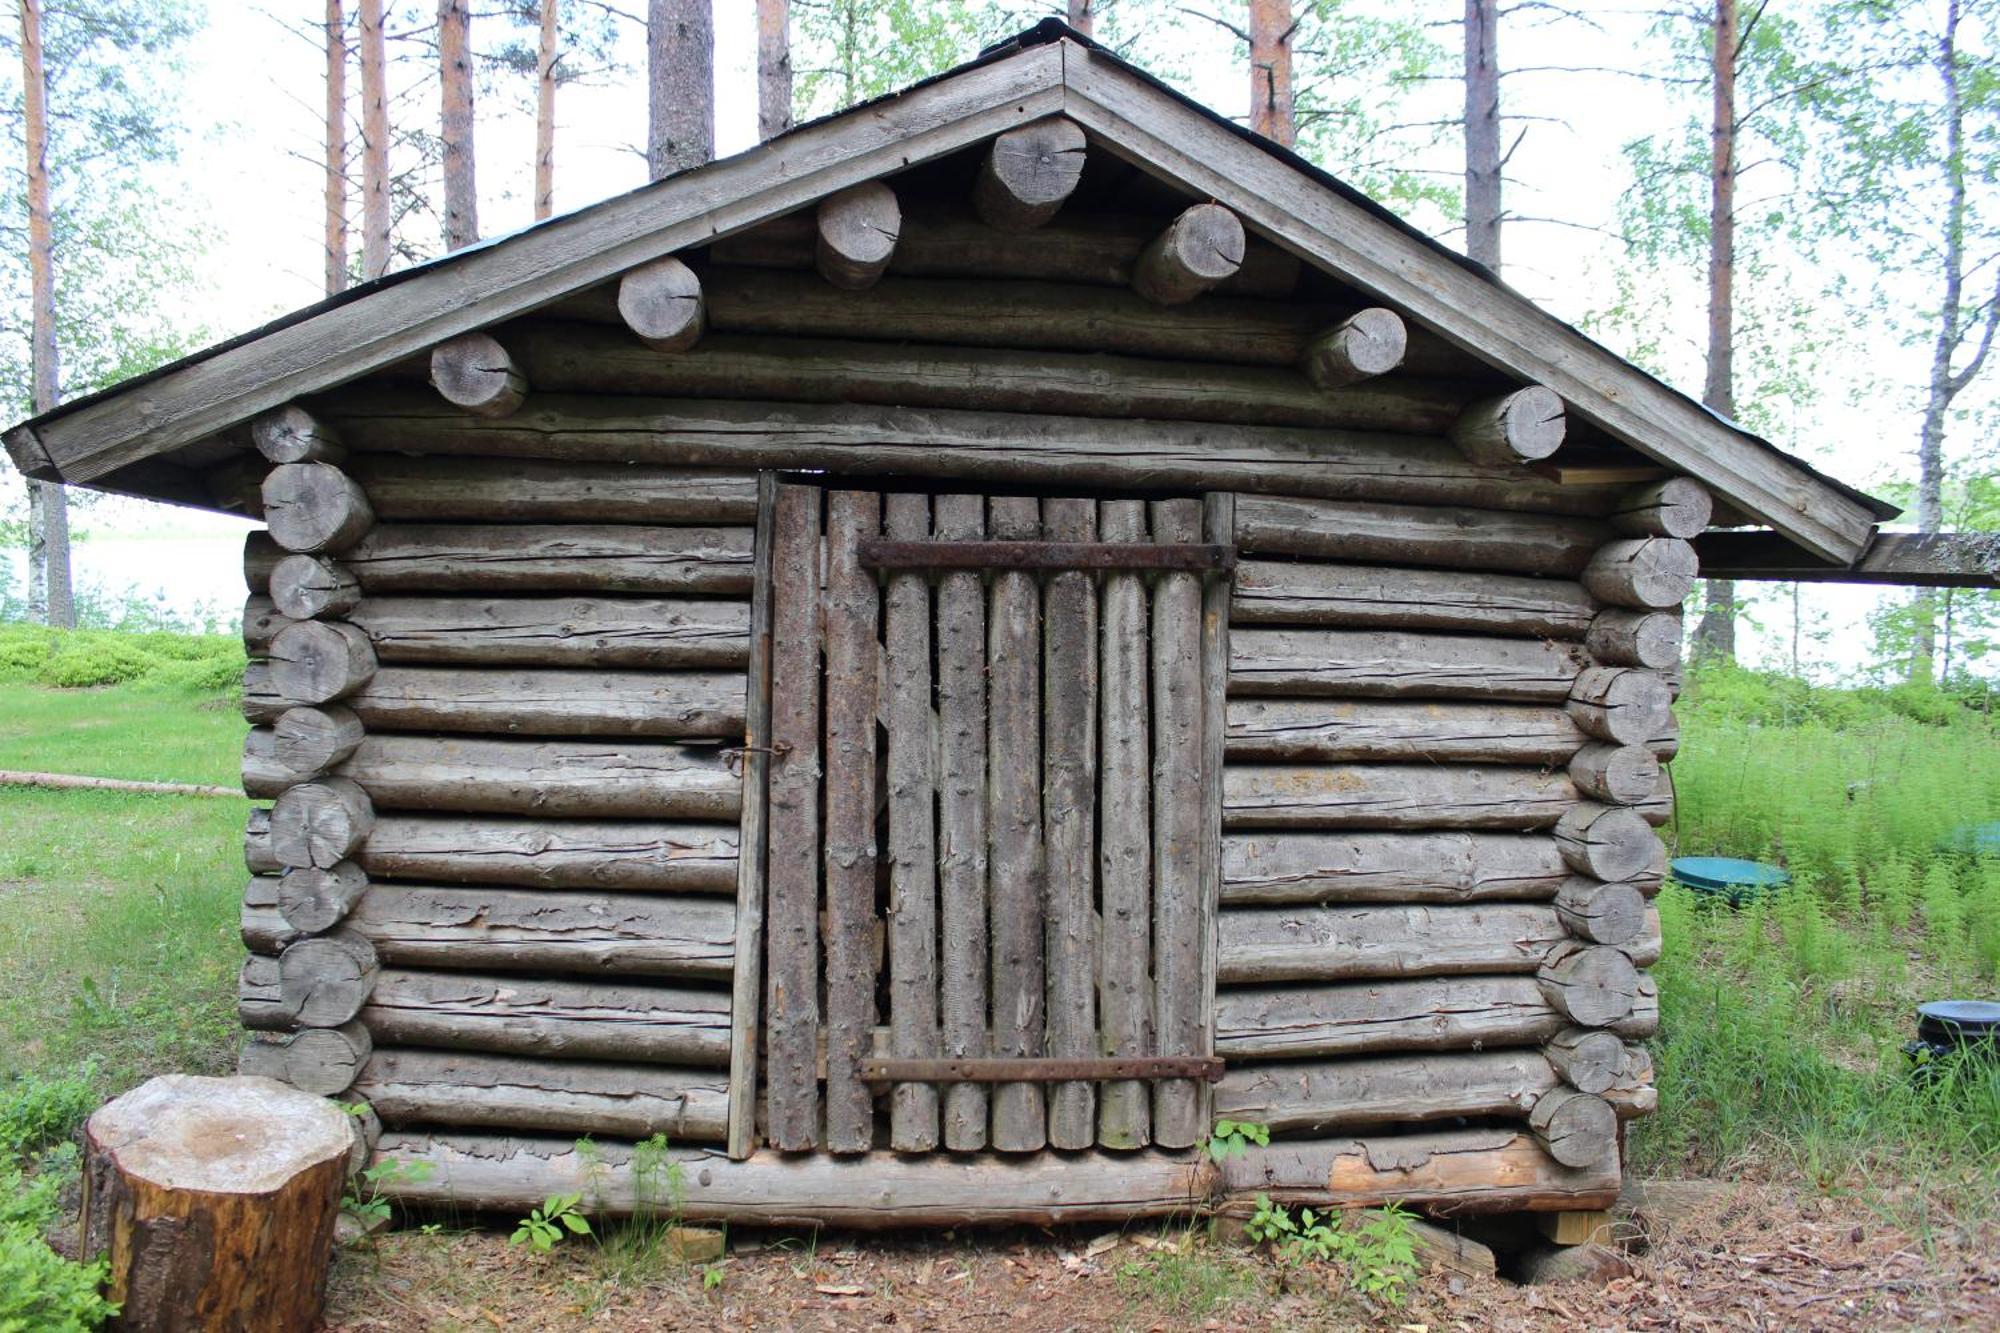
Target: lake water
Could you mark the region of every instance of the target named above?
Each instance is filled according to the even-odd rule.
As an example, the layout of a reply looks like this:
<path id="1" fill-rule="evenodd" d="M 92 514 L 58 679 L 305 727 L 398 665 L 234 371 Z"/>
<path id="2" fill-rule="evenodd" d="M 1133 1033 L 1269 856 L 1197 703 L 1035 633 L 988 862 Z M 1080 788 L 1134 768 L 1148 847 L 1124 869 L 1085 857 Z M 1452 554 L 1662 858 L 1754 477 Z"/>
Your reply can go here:
<path id="1" fill-rule="evenodd" d="M 219 632 L 234 632 L 240 622 L 244 592 L 242 571 L 243 529 L 232 535 L 125 539 L 93 536 L 72 547 L 73 576 L 80 607 L 97 607 L 117 620 L 121 608 L 153 614 L 147 617 L 190 627 L 208 626 Z M 26 599 L 26 552 L 19 549 L 0 550 L 0 575 L 11 602 Z"/>

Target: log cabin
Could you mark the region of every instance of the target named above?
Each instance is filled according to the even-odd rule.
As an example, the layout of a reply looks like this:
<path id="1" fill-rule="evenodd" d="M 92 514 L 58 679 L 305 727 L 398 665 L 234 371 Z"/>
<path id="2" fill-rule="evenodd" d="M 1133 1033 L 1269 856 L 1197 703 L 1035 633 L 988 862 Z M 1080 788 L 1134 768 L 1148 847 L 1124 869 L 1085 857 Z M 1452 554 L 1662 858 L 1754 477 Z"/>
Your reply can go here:
<path id="1" fill-rule="evenodd" d="M 637 1144 L 662 1134 L 680 1165 L 687 1218 L 871 1227 L 1112 1219 L 1242 1207 L 1258 1194 L 1327 1207 L 1395 1200 L 1441 1213 L 1598 1210 L 1619 1191 L 1623 1124 L 1654 1106 L 1655 962 L 1683 603 L 1714 540 L 1713 573 L 1993 581 L 1941 538 L 1917 549 L 1877 535 L 1894 511 L 1702 409 L 1341 184 L 1051 21 L 938 78 L 628 194 L 380 280 L 13 429 L 5 443 L 26 475 L 247 516 L 243 784 L 250 797 L 240 999 L 246 1069 L 367 1108 L 374 1154 L 432 1167 L 394 1180 L 403 1201 L 518 1210 L 572 1189 L 604 1215 L 647 1205 Z M 1267 1126 L 1271 1141 L 1218 1161 L 1203 1149 L 1218 1118 Z"/>

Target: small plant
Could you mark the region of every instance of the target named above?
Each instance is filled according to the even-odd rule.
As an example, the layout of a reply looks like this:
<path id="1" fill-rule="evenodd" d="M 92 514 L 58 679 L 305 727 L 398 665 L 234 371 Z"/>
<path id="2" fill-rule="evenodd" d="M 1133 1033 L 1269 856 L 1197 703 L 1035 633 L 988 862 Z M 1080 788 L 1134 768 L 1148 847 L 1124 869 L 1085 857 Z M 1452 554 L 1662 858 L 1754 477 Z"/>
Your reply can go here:
<path id="1" fill-rule="evenodd" d="M 1409 1214 L 1395 1204 L 1355 1217 L 1303 1208 L 1295 1218 L 1290 1210 L 1259 1194 L 1245 1231 L 1253 1241 L 1271 1244 L 1283 1261 L 1296 1265 L 1316 1262 L 1333 1264 L 1345 1271 L 1349 1288 L 1362 1295 L 1398 1307 L 1416 1270 L 1415 1241 Z"/>
<path id="2" fill-rule="evenodd" d="M 520 1222 L 510 1239 L 510 1244 L 527 1244 L 536 1250 L 545 1252 L 551 1249 L 568 1234 L 593 1235 L 589 1221 L 579 1210 L 581 1193 L 565 1195 L 552 1195 Z"/>
<path id="3" fill-rule="evenodd" d="M 719 1261 L 702 1266 L 701 1271 L 701 1283 L 703 1291 L 714 1291 L 723 1285 L 726 1276 L 723 1264 Z"/>
<path id="4" fill-rule="evenodd" d="M 341 1209 L 361 1221 L 364 1231 L 372 1230 L 390 1217 L 391 1206 L 383 1191 L 398 1183 L 420 1181 L 428 1178 L 434 1169 L 432 1163 L 386 1158 L 358 1172 L 341 1202 Z M 349 1107 L 344 1107 L 351 1115 L 360 1113 Z"/>
<path id="5" fill-rule="evenodd" d="M 1270 1132 L 1267 1126 L 1258 1123 L 1218 1118 L 1207 1142 L 1207 1150 L 1213 1161 L 1219 1163 L 1245 1152 L 1250 1144 L 1269 1146 Z"/>

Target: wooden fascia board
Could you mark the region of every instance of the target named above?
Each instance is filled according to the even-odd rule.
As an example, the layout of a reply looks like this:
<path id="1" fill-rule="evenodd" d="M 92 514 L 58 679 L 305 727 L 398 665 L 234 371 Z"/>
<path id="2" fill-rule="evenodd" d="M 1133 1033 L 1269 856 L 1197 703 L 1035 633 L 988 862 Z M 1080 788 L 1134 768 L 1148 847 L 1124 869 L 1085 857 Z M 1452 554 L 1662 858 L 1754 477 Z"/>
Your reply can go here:
<path id="1" fill-rule="evenodd" d="M 298 397 L 331 388 L 426 350 L 451 337 L 502 321 L 613 278 L 639 264 L 762 222 L 845 188 L 955 151 L 1062 108 L 1061 46 L 1039 45 L 792 134 L 654 189 L 637 191 L 454 258 L 423 273 L 40 424 L 27 434 L 64 481 L 85 482 L 217 432 Z"/>
<path id="2" fill-rule="evenodd" d="M 1546 384 L 1579 414 L 1668 467 L 1692 476 L 1816 555 L 1847 565 L 1863 552 L 1877 517 L 1864 505 L 1728 428 L 1701 408 L 1649 379 L 1526 301 L 1432 252 L 1429 248 L 1106 58 L 1073 43 L 1064 43 L 1065 113 L 1134 165 L 1231 207 L 1268 238 L 1407 314 L 1460 348 L 1525 381 Z"/>
<path id="3" fill-rule="evenodd" d="M 1702 572 L 1713 577 L 1752 581 L 1827 582 L 1880 585 L 1985 588 L 2000 587 L 2000 533 L 1880 534 L 1853 565 L 1815 563 L 1782 535 L 1766 531 L 1711 531 L 1695 539 Z"/>

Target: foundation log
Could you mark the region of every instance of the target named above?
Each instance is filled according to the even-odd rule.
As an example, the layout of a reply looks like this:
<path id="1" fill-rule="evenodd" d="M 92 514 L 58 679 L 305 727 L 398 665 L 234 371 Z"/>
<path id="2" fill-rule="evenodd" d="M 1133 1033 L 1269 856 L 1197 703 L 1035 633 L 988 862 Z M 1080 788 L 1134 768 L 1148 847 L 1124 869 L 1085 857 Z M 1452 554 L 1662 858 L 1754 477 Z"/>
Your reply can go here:
<path id="1" fill-rule="evenodd" d="M 1340 1207 L 1367 1194 L 1422 1207 L 1434 1215 L 1525 1210 L 1556 1211 L 1611 1206 L 1622 1183 L 1615 1159 L 1576 1169 L 1555 1161 L 1531 1134 L 1504 1129 L 1442 1131 L 1425 1135 L 1390 1135 L 1352 1140 L 1284 1142 L 1250 1150 L 1222 1165 L 1225 1187 L 1243 1209 L 1260 1193 L 1279 1203 Z"/>

